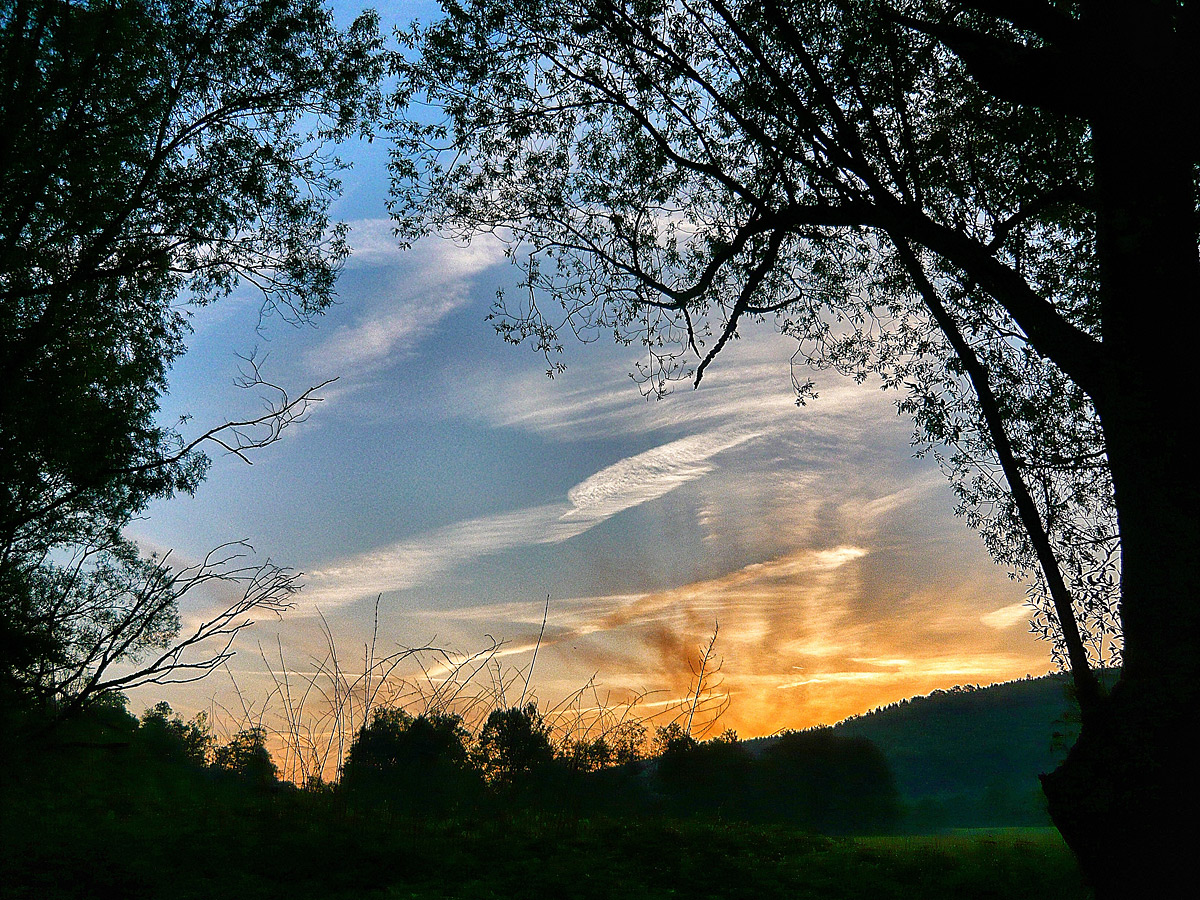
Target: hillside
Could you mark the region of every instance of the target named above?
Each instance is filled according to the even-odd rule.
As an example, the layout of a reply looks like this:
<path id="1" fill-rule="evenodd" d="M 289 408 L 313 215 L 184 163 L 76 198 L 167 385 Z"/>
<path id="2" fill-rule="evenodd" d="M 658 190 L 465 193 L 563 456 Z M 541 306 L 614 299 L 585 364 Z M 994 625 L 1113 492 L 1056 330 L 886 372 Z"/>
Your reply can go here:
<path id="1" fill-rule="evenodd" d="M 906 700 L 839 723 L 832 728 L 838 735 L 867 737 L 881 749 L 891 766 L 907 813 L 906 825 L 917 830 L 963 827 L 1049 825 L 1037 775 L 1056 768 L 1073 738 L 1073 705 L 1068 694 L 1069 676 L 1056 674 L 979 688 L 974 686 L 960 687 Z M 752 752 L 761 752 L 773 738 L 747 742 Z"/>

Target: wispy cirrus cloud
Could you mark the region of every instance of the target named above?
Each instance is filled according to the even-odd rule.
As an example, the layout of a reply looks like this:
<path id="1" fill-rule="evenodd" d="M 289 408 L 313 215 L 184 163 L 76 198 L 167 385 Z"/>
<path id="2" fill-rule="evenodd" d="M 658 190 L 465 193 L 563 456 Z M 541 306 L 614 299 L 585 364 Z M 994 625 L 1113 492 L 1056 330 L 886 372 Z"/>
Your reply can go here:
<path id="1" fill-rule="evenodd" d="M 562 525 L 559 521 L 563 509 L 558 505 L 546 505 L 497 515 L 481 517 L 447 526 L 422 535 L 334 562 L 309 573 L 304 593 L 304 608 L 332 608 L 380 593 L 404 590 L 429 583 L 466 561 L 519 547 L 565 540 L 579 532 L 579 526 Z"/>
<path id="2" fill-rule="evenodd" d="M 922 602 L 903 610 L 903 626 L 898 625 L 898 609 L 872 601 L 879 588 L 879 573 L 866 564 L 875 554 L 862 546 L 840 545 L 822 549 L 798 550 L 741 567 L 721 576 L 637 596 L 610 596 L 552 601 L 541 645 L 540 665 L 563 672 L 595 671 L 606 686 L 632 697 L 651 689 L 663 692 L 639 707 L 669 707 L 685 696 L 692 681 L 697 651 L 719 622 L 718 657 L 724 664 L 717 681 L 733 702 L 723 724 L 752 732 L 766 721 L 778 727 L 804 727 L 820 722 L 832 722 L 858 711 L 952 683 L 985 683 L 1013 678 L 1037 669 L 1043 653 L 1035 644 L 993 640 L 995 633 L 970 627 L 969 602 L 945 597 L 939 605 Z M 515 649 L 531 650 L 538 639 L 542 604 L 531 602 L 477 607 L 462 621 L 494 628 L 506 623 Z M 569 679 L 545 683 L 550 692 L 570 693 Z M 947 610 L 964 613 L 948 633 Z"/>
<path id="3" fill-rule="evenodd" d="M 658 498 L 713 471 L 713 457 L 757 437 L 753 432 L 720 429 L 674 441 L 619 461 L 599 471 L 570 489 L 564 502 L 543 505 L 463 521 L 328 565 L 310 573 L 305 595 L 306 606 L 334 607 L 379 593 L 409 589 L 427 583 L 472 559 L 535 545 L 560 543 L 579 535 L 622 512 Z"/>
<path id="4" fill-rule="evenodd" d="M 714 469 L 711 457 L 758 437 L 760 433 L 729 428 L 723 428 L 670 442 L 622 460 L 596 473 L 570 489 L 567 496 L 570 507 L 561 518 L 567 522 L 600 522 L 627 509 L 659 498 L 678 487 L 710 473 Z"/>
<path id="5" fill-rule="evenodd" d="M 338 327 L 309 353 L 307 364 L 313 371 L 355 373 L 395 362 L 396 355 L 404 353 L 437 330 L 444 317 L 472 302 L 473 281 L 483 272 L 503 259 L 503 248 L 497 241 L 480 238 L 467 246 L 436 238 L 426 238 L 404 254 L 397 249 L 390 219 L 375 219 L 350 222 L 352 252 L 346 277 L 366 280 L 369 288 L 357 291 L 362 311 L 354 321 Z"/>
<path id="6" fill-rule="evenodd" d="M 1001 607 L 981 616 L 979 620 L 987 627 L 998 630 L 1005 630 L 1013 627 L 1018 624 L 1024 624 L 1029 621 L 1032 609 L 1028 601 L 1022 601 Z"/>
<path id="7" fill-rule="evenodd" d="M 481 382 L 473 372 L 463 372 L 453 392 L 463 398 L 459 409 L 493 427 L 515 428 L 562 440 L 617 437 L 657 430 L 704 429 L 735 425 L 752 430 L 798 431 L 833 440 L 849 434 L 861 441 L 864 422 L 885 417 L 893 426 L 897 420 L 892 396 L 832 373 L 821 375 L 819 397 L 804 408 L 797 407 L 789 361 L 796 345 L 789 338 L 759 330 L 738 341 L 737 352 L 721 360 L 698 389 L 683 381 L 662 399 L 639 399 L 638 390 L 617 358 L 601 366 L 578 364 L 552 380 L 537 371 L 498 373 Z"/>

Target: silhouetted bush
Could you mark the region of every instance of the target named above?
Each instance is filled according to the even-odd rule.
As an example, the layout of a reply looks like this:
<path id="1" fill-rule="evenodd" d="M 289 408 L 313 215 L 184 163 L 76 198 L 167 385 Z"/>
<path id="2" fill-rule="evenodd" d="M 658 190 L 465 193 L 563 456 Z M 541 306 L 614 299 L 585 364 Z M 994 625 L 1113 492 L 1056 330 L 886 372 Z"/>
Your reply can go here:
<path id="1" fill-rule="evenodd" d="M 697 742 L 680 729 L 674 730 L 669 726 L 656 735 L 656 744 L 662 747 L 657 766 L 657 783 L 666 811 L 676 815 L 691 816 L 744 817 L 746 813 L 746 797 L 752 774 L 753 762 L 734 732 L 728 731 L 711 741 Z"/>
<path id="2" fill-rule="evenodd" d="M 133 740 L 139 728 L 138 719 L 128 711 L 129 699 L 124 693 L 110 692 L 101 695 L 68 718 L 61 720 L 58 726 L 50 735 L 53 740 L 108 744 L 129 742 Z"/>
<path id="3" fill-rule="evenodd" d="M 475 750 L 475 759 L 488 784 L 500 791 L 528 791 L 542 788 L 553 775 L 554 753 L 550 738 L 550 729 L 534 702 L 525 706 L 493 710 L 481 730 Z"/>
<path id="4" fill-rule="evenodd" d="M 186 762 L 198 766 L 204 765 L 213 740 L 205 714 L 201 712 L 187 723 L 174 712 L 166 701 L 161 701 L 143 714 L 137 734 L 137 743 L 154 757 L 170 761 Z"/>
<path id="5" fill-rule="evenodd" d="M 558 810 L 572 811 L 584 816 L 607 814 L 621 816 L 639 815 L 652 807 L 652 799 L 648 790 L 644 758 L 645 726 L 633 721 L 626 721 L 597 736 L 564 740 L 559 747 L 557 760 L 558 770 L 552 779 L 556 790 L 555 805 Z"/>
<path id="6" fill-rule="evenodd" d="M 754 796 L 757 817 L 771 821 L 793 822 L 825 833 L 869 832 L 893 829 L 899 821 L 900 807 L 894 777 L 882 752 L 866 738 L 837 736 L 830 727 L 805 731 L 785 733 L 765 750 L 757 762 Z"/>
<path id="7" fill-rule="evenodd" d="M 477 793 L 480 785 L 478 775 L 471 767 L 467 749 L 468 734 L 459 716 L 439 713 L 428 713 L 414 717 L 400 709 L 381 708 L 375 710 L 369 723 L 360 730 L 346 757 L 341 782 L 342 790 L 357 801 L 386 806 L 397 811 L 427 814 L 444 813 L 469 800 Z"/>
<path id="8" fill-rule="evenodd" d="M 213 754 L 213 764 L 215 768 L 228 772 L 256 787 L 269 788 L 277 784 L 278 770 L 266 746 L 266 733 L 263 728 L 256 726 L 238 732 L 228 743 L 217 747 Z"/>

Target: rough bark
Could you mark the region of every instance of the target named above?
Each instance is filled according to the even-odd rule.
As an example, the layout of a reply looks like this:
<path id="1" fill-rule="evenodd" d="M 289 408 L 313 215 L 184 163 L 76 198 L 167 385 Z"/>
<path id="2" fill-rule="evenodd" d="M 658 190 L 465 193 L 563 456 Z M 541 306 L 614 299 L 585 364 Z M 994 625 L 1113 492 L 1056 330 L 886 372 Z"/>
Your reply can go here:
<path id="1" fill-rule="evenodd" d="M 1200 798 L 1195 746 L 1190 737 L 1200 696 L 1200 606 L 1197 602 L 1197 549 L 1200 545 L 1200 492 L 1193 468 L 1194 446 L 1183 435 L 1194 404 L 1181 407 L 1194 353 L 1190 321 L 1200 294 L 1194 183 L 1195 149 L 1187 139 L 1190 111 L 1172 86 L 1188 83 L 1180 35 L 1151 12 L 1108 7 L 1098 54 L 1114 73 L 1104 88 L 1108 103 L 1091 115 L 1098 202 L 1097 236 L 1104 346 L 1109 363 L 1107 399 L 1098 406 L 1104 426 L 1122 537 L 1122 613 L 1124 656 L 1121 680 L 1093 717 L 1084 721 L 1079 740 L 1060 769 L 1042 779 L 1052 817 L 1077 856 L 1098 897 L 1171 896 L 1193 864 L 1188 830 L 1178 823 L 1192 820 Z"/>

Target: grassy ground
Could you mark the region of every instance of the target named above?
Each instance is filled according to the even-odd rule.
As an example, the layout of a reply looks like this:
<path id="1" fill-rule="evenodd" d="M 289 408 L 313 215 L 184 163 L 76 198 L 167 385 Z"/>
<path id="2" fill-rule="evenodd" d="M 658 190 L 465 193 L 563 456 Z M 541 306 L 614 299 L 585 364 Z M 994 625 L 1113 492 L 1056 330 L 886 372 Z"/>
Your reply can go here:
<path id="1" fill-rule="evenodd" d="M 1065 900 L 1087 897 L 1071 856 L 1053 830 L 965 833 L 928 837 L 823 838 L 785 827 L 658 819 L 583 818 L 502 809 L 437 821 L 420 821 L 346 809 L 334 795 L 280 791 L 265 794 L 208 773 L 181 773 L 144 761 L 131 779 L 129 763 L 100 756 L 85 766 L 47 767 L 40 776 L 8 779 L 0 812 L 0 894 L 7 898 L 160 897 L 175 900 L 229 898 L 464 900 L 645 898 L 837 900 L 841 898 L 1041 898 Z"/>

